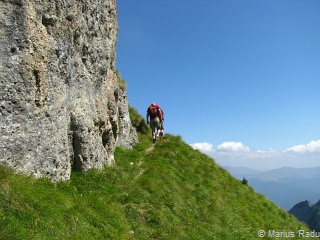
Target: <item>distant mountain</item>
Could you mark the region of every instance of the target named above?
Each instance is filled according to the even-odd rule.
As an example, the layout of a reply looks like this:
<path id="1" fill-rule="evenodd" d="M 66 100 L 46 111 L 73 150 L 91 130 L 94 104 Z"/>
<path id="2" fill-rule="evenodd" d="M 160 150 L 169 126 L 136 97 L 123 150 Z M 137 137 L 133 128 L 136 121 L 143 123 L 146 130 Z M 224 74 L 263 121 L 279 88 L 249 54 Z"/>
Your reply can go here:
<path id="1" fill-rule="evenodd" d="M 287 182 L 291 180 L 295 182 L 295 179 L 299 179 L 304 180 L 320 177 L 320 167 L 308 168 L 300 168 L 282 167 L 284 168 L 275 169 L 265 172 L 264 172 L 254 179 L 261 181 L 267 182 L 265 181 L 282 182 Z"/>
<path id="2" fill-rule="evenodd" d="M 297 204 L 291 209 L 290 209 L 289 213 L 293 215 L 299 220 L 306 223 L 312 231 L 313 230 L 314 230 L 318 232 L 320 231 L 320 199 L 316 204 L 312 205 L 309 201 L 305 200 Z"/>
<path id="3" fill-rule="evenodd" d="M 239 167 L 235 167 L 223 166 L 223 168 L 227 170 L 232 176 L 239 179 L 243 179 L 244 177 L 248 179 L 249 178 L 255 177 L 258 176 L 264 172 L 260 170 L 254 170 L 249 168 Z"/>
<path id="4" fill-rule="evenodd" d="M 258 173 L 258 171 L 245 168 L 241 168 L 225 167 L 233 176 L 239 179 L 245 177 L 248 181 L 249 186 L 253 187 L 256 191 L 265 195 L 283 209 L 289 210 L 293 205 L 306 199 L 315 202 L 319 199 L 320 193 L 320 188 L 316 187 L 320 181 L 320 167 L 310 168 L 294 168 L 286 167 Z"/>

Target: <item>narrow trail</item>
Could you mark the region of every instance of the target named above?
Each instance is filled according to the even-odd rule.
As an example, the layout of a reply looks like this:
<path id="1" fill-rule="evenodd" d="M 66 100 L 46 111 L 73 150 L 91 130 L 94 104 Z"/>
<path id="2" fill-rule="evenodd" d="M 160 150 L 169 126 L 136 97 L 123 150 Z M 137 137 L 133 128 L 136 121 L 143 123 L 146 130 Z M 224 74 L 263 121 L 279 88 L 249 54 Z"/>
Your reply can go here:
<path id="1" fill-rule="evenodd" d="M 154 142 L 151 147 L 147 148 L 146 151 L 148 153 L 149 153 L 154 149 L 155 143 L 156 142 Z M 163 138 L 161 137 L 156 139 L 158 140 L 157 141 L 161 140 Z"/>
<path id="2" fill-rule="evenodd" d="M 149 153 L 154 149 L 154 145 L 156 144 L 152 144 L 152 146 L 147 149 L 146 150 L 147 153 Z"/>
<path id="3" fill-rule="evenodd" d="M 150 147 L 145 150 L 146 152 L 147 153 L 151 153 L 149 152 L 153 151 L 154 147 L 155 144 L 153 143 L 151 147 Z M 135 178 L 136 179 L 142 175 L 145 171 L 145 169 L 141 168 L 140 172 L 139 173 Z M 139 161 L 138 164 L 138 166 L 141 166 L 143 162 L 144 161 Z"/>

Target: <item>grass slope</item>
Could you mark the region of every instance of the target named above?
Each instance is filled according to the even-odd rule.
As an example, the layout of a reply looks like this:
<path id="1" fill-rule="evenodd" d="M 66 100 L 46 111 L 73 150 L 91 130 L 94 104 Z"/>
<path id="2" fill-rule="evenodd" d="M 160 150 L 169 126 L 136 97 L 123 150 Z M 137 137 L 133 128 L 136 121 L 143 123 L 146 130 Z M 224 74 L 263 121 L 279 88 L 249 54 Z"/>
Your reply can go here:
<path id="1" fill-rule="evenodd" d="M 242 184 L 214 162 L 211 158 L 193 149 L 178 136 L 166 135 L 162 140 L 157 142 L 151 150 L 147 151 L 152 146 L 148 134 L 140 134 L 140 143 L 135 146 L 133 150 L 125 150 L 117 147 L 115 154 L 116 165 L 100 171 L 94 170 L 84 173 L 74 172 L 69 182 L 53 183 L 46 179 L 36 179 L 15 174 L 4 168 L 0 168 L 0 239 L 137 239 L 258 239 L 257 230 L 296 231 L 303 229 L 308 230 L 303 224 L 268 200 L 265 196 L 257 193 L 251 188 Z M 146 129 L 138 118 L 137 125 L 142 125 L 141 129 Z"/>

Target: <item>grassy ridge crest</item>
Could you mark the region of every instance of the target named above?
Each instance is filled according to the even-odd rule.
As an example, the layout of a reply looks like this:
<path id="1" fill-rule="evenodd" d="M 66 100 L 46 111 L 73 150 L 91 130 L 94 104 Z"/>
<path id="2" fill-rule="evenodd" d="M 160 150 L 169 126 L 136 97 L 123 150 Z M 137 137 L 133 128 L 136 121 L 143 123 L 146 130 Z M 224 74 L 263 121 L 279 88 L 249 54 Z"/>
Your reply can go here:
<path id="1" fill-rule="evenodd" d="M 131 150 L 117 148 L 115 152 L 116 165 L 100 170 L 92 170 L 88 172 L 72 172 L 71 181 L 54 183 L 47 179 L 36 179 L 12 173 L 10 169 L 0 167 L 0 239 L 258 239 L 257 230 L 292 231 L 307 230 L 306 226 L 268 200 L 265 196 L 257 193 L 251 188 L 242 184 L 214 162 L 214 160 L 192 148 L 182 140 L 181 136 L 166 135 L 154 145 L 150 142 L 150 134 L 146 131 L 144 119 L 132 108 L 131 113 L 136 125 L 142 129 L 139 134 L 140 142 Z"/>

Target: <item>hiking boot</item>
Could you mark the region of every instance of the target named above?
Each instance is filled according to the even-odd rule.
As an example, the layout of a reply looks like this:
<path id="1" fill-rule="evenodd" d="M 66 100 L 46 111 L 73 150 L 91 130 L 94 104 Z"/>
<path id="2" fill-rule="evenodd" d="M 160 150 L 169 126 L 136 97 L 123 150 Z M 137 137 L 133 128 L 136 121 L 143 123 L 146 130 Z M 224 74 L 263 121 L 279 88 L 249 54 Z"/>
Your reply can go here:
<path id="1" fill-rule="evenodd" d="M 156 138 L 154 137 L 153 139 L 153 143 L 155 143 L 156 142 Z"/>

